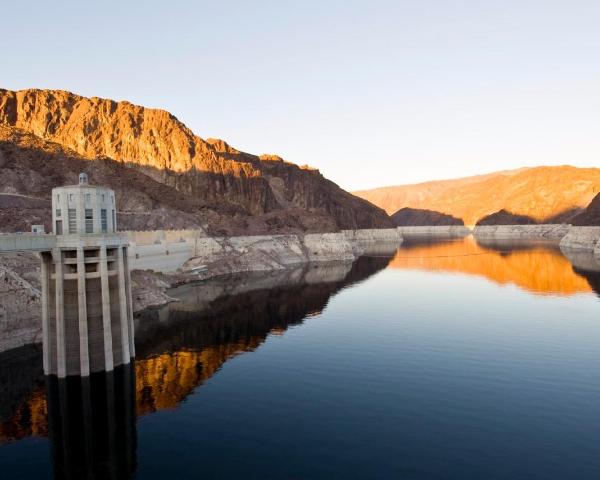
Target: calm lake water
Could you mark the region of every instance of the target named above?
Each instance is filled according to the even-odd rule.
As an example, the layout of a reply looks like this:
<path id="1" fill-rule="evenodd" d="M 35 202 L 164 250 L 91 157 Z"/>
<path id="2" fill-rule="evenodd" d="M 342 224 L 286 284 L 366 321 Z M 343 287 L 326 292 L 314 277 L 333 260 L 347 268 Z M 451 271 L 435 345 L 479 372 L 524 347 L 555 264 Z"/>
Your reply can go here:
<path id="1" fill-rule="evenodd" d="M 95 375 L 88 381 L 44 381 L 39 347 L 23 348 L 0 356 L 0 471 L 3 478 L 83 478 L 83 471 L 92 470 L 100 478 L 179 479 L 205 478 L 550 479 L 600 479 L 600 267 L 590 255 L 580 254 L 567 259 L 557 249 L 542 245 L 479 245 L 471 238 L 444 242 L 407 241 L 395 256 L 364 257 L 351 265 L 338 264 L 267 274 L 218 279 L 171 292 L 183 301 L 141 316 L 136 323 L 136 365 L 108 375 Z"/>

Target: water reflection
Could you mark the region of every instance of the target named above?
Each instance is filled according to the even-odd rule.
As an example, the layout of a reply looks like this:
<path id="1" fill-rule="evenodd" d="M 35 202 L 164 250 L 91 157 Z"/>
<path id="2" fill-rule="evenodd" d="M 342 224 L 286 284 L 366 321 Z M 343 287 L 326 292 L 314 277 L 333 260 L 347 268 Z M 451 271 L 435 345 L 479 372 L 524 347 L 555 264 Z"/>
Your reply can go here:
<path id="1" fill-rule="evenodd" d="M 593 257 L 576 269 L 555 244 L 477 241 L 470 237 L 466 238 L 446 241 L 407 240 L 389 265 L 393 268 L 429 270 L 461 273 L 481 276 L 499 284 L 513 284 L 527 291 L 537 294 L 568 295 L 590 292 L 598 287 L 589 281 L 587 273 L 593 265 L 590 261 Z"/>
<path id="2" fill-rule="evenodd" d="M 132 470 L 135 460 L 135 429 L 130 418 L 168 408 L 174 408 L 200 385 L 213 376 L 227 360 L 242 353 L 254 350 L 264 342 L 268 335 L 277 335 L 324 309 L 330 298 L 342 289 L 364 280 L 387 266 L 392 256 L 363 258 L 353 263 L 319 265 L 277 272 L 225 277 L 198 285 L 187 285 L 169 293 L 183 301 L 143 313 L 136 320 L 136 361 L 133 366 L 120 369 L 111 374 L 94 374 L 89 381 L 71 377 L 62 383 L 51 376 L 44 380 L 41 365 L 41 348 L 36 346 L 23 348 L 0 355 L 0 384 L 4 387 L 0 404 L 0 444 L 32 436 L 51 437 L 57 478 L 85 478 L 84 471 L 94 478 L 110 471 L 115 479 Z"/>
<path id="3" fill-rule="evenodd" d="M 386 268 L 390 258 L 364 258 L 357 262 L 218 279 L 198 286 L 184 286 L 171 293 L 183 300 L 137 318 L 138 359 L 129 371 L 93 377 L 89 381 L 45 379 L 41 372 L 41 350 L 34 346 L 0 355 L 0 438 L 12 443 L 0 448 L 3 475 L 16 479 L 28 465 L 31 479 L 52 470 L 38 459 L 52 457 L 57 478 L 127 478 L 135 468 L 139 478 L 193 478 L 198 471 L 227 478 L 330 478 L 334 476 L 369 478 L 521 478 L 598 478 L 598 437 L 591 420 L 598 418 L 598 344 L 597 299 L 592 295 L 567 296 L 597 288 L 600 268 L 592 254 L 561 252 L 553 245 L 478 244 L 472 240 L 429 243 L 408 241 L 393 260 L 393 266 L 407 271 L 385 271 L 328 305 L 333 294 Z M 231 358 L 259 347 L 269 335 L 279 335 L 313 315 L 320 315 L 302 329 L 270 343 L 261 353 L 241 359 L 212 381 L 212 388 L 198 388 Z M 497 287 L 484 280 L 460 279 L 453 273 L 476 275 L 499 284 L 515 284 L 535 295 Z M 139 427 L 137 449 L 135 416 L 148 415 Z M 427 274 L 413 269 L 444 271 L 451 275 Z M 51 440 L 16 440 L 32 436 L 47 437 Z M 178 410 L 151 415 L 164 408 Z"/>
<path id="4" fill-rule="evenodd" d="M 213 376 L 229 358 L 258 348 L 270 334 L 280 334 L 290 327 L 323 310 L 332 296 L 341 289 L 367 278 L 389 265 L 393 268 L 448 271 L 479 275 L 501 284 L 511 283 L 536 294 L 555 294 L 566 295 L 594 291 L 600 294 L 600 264 L 593 254 L 579 251 L 563 253 L 554 245 L 477 242 L 471 238 L 445 240 L 407 239 L 394 258 L 383 256 L 365 257 L 352 264 L 313 265 L 309 268 L 224 277 L 198 285 L 183 285 L 169 294 L 182 300 L 159 309 L 148 311 L 136 319 L 137 360 L 131 375 L 135 380 L 131 397 L 138 416 L 169 408 L 174 408 L 200 385 Z M 49 436 L 48 407 L 45 383 L 41 366 L 41 347 L 29 346 L 0 355 L 0 383 L 3 387 L 0 403 L 0 444 L 32 436 Z M 68 387 L 77 400 L 81 396 L 74 387 Z M 53 395 L 56 400 L 60 405 L 60 396 Z"/>
<path id="5" fill-rule="evenodd" d="M 322 311 L 331 297 L 341 289 L 367 278 L 388 265 L 391 256 L 386 257 L 363 258 L 351 264 L 314 265 L 307 269 L 287 270 L 266 274 L 247 275 L 217 279 L 204 285 L 186 286 L 170 294 L 182 300 L 159 310 L 150 311 L 139 317 L 136 324 L 136 351 L 139 359 L 136 364 L 138 413 L 142 414 L 176 406 L 199 385 L 213 376 L 227 360 L 239 354 L 253 350 L 260 346 L 270 334 L 281 334 L 291 326 L 299 324 L 306 318 Z"/>

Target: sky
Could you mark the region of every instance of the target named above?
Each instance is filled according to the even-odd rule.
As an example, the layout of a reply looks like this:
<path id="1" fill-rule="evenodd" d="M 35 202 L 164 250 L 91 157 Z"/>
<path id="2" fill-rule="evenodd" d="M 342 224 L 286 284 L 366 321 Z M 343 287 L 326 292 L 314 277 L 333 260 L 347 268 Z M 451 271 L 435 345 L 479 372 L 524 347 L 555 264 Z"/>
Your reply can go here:
<path id="1" fill-rule="evenodd" d="M 600 0 L 486 0 L 254 1 L 28 1 L 6 2 L 2 9 L 0 89 L 55 88 L 168 110 L 202 138 L 218 137 L 241 150 L 257 154 L 273 152 L 292 162 L 317 167 L 324 175 L 349 190 L 456 177 L 535 165 L 600 166 Z"/>

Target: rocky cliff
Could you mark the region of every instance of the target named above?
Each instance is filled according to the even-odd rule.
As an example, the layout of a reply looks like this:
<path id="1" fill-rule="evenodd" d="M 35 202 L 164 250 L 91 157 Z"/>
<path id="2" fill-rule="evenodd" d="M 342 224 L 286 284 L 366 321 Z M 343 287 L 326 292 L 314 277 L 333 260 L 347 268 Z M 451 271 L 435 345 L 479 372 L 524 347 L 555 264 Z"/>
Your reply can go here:
<path id="1" fill-rule="evenodd" d="M 0 140 L 0 174 L 15 181 L 14 186 L 4 184 L 0 192 L 48 199 L 48 186 L 71 180 L 77 170 L 93 170 L 91 177 L 95 182 L 112 186 L 119 176 L 126 178 L 121 184 L 138 203 L 119 195 L 124 203 L 120 207 L 123 213 L 151 213 L 163 210 L 162 214 L 152 216 L 150 228 L 165 227 L 194 227 L 203 223 L 221 232 L 251 233 L 281 231 L 335 231 L 342 229 L 391 227 L 391 223 L 384 211 L 346 192 L 320 174 L 318 170 L 292 164 L 274 155 L 257 156 L 239 151 L 221 140 L 200 138 L 168 112 L 105 99 L 83 97 L 65 91 L 32 89 L 14 92 L 0 89 L 0 126 L 4 126 Z"/>
<path id="2" fill-rule="evenodd" d="M 384 209 L 391 214 L 404 207 L 432 210 L 462 219 L 466 225 L 475 225 L 481 218 L 503 209 L 517 215 L 529 217 L 538 223 L 569 223 L 572 218 L 586 208 L 594 196 L 600 192 L 600 168 L 578 168 L 570 166 L 559 166 L 555 167 L 539 167 L 497 172 L 484 175 L 410 185 L 393 186 L 354 193 Z"/>
<path id="3" fill-rule="evenodd" d="M 26 344 L 40 342 L 42 338 L 41 313 L 41 288 L 39 276 L 39 259 L 33 253 L 14 253 L 0 256 L 0 352 L 19 347 Z"/>

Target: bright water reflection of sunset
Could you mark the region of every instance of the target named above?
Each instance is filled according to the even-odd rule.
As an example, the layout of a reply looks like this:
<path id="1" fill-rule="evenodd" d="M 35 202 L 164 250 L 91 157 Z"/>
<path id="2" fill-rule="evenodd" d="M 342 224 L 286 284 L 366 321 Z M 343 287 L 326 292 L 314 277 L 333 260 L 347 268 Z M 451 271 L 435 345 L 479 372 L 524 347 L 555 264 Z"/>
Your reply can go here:
<path id="1" fill-rule="evenodd" d="M 390 268 L 451 272 L 482 276 L 498 284 L 513 284 L 524 290 L 537 294 L 570 295 L 591 292 L 592 288 L 585 278 L 575 273 L 570 262 L 557 249 L 543 246 L 508 250 L 494 249 L 481 246 L 471 236 L 463 239 L 433 243 L 412 243 L 408 241 L 398 252 L 390 264 Z"/>

